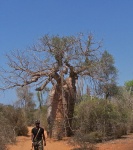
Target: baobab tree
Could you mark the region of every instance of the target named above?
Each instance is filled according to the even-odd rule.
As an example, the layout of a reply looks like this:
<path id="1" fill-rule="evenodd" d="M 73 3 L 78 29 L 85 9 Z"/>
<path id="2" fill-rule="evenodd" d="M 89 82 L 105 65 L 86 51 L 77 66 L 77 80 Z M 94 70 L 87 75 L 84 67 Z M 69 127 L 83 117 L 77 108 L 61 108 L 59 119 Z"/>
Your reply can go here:
<path id="1" fill-rule="evenodd" d="M 1 77 L 3 77 L 2 81 L 4 81 L 4 88 L 1 87 L 1 89 L 6 89 L 15 87 L 20 86 L 24 86 L 30 84 L 34 85 L 36 91 L 42 91 L 48 84 L 52 85 L 50 95 L 49 101 L 50 107 L 48 119 L 51 126 L 51 130 L 52 136 L 58 137 L 63 135 L 60 134 L 65 133 L 66 136 L 69 136 L 73 133 L 71 128 L 75 103 L 76 99 L 76 82 L 79 76 L 84 77 L 93 81 L 93 85 L 97 85 L 101 82 L 104 82 L 102 67 L 102 63 L 101 58 L 102 51 L 100 51 L 101 45 L 100 43 L 94 41 L 92 34 L 85 36 L 81 35 L 75 36 L 66 36 L 62 37 L 58 36 L 52 36 L 46 35 L 40 39 L 38 43 L 34 45 L 25 51 L 20 51 L 18 50 L 7 55 L 8 64 L 9 68 L 7 71 L 3 69 L 4 73 Z"/>

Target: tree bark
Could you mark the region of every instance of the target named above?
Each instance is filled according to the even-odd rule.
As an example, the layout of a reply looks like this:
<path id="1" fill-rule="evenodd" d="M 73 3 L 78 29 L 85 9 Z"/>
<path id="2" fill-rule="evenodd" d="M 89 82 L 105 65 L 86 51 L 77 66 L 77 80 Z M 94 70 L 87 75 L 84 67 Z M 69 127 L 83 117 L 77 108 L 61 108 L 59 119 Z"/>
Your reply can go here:
<path id="1" fill-rule="evenodd" d="M 70 77 L 65 80 L 65 84 L 61 85 L 59 84 L 55 85 L 51 92 L 52 94 L 50 98 L 51 103 L 49 108 L 50 112 L 49 110 L 48 122 L 50 127 L 50 135 L 53 137 L 60 139 L 65 136 L 70 136 L 73 134 L 72 131 L 72 123 L 74 108 L 76 97 L 76 92 L 75 79 Z M 62 88 L 60 87 L 62 86 Z"/>

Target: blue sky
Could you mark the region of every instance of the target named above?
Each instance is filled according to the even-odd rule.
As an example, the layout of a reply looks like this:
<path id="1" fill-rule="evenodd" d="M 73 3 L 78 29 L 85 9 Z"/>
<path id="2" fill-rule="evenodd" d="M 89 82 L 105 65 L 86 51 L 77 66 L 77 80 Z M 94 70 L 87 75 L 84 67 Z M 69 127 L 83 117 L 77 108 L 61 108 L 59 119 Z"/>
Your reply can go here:
<path id="1" fill-rule="evenodd" d="M 45 34 L 49 34 L 70 35 L 74 35 L 80 32 L 87 33 L 92 33 L 97 41 L 103 40 L 103 48 L 109 51 L 113 56 L 115 60 L 115 64 L 118 70 L 118 84 L 123 85 L 125 81 L 133 79 L 133 66 L 132 68 L 133 61 L 132 57 L 133 57 L 133 9 L 133 0 L 0 0 L 0 64 L 5 67 L 6 61 L 4 55 L 6 53 L 10 53 L 11 50 L 21 49 L 25 49 L 29 46 L 36 42 L 41 37 Z M 10 91 L 0 95 L 0 102 L 5 103 L 11 103 L 15 98 L 15 93 Z"/>

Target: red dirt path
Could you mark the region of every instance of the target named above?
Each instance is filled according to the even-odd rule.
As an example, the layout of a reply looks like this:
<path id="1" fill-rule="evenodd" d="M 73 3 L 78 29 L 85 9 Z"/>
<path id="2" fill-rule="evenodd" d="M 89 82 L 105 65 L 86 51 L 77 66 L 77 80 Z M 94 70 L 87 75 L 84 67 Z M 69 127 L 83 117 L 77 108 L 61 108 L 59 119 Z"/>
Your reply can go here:
<path id="1" fill-rule="evenodd" d="M 113 140 L 108 142 L 102 143 L 96 145 L 97 149 L 98 150 L 133 150 L 133 134 L 129 134 L 131 135 L 126 136 L 121 139 Z M 17 140 L 16 144 L 12 145 L 8 145 L 8 150 L 31 150 L 31 146 L 30 131 L 29 132 L 29 133 L 27 137 L 24 136 L 18 137 L 17 136 Z M 55 141 L 51 139 L 47 138 L 47 145 L 45 146 L 45 150 L 73 150 L 74 147 L 68 144 L 66 140 L 59 141 Z M 30 127 L 29 129 L 31 129 Z"/>

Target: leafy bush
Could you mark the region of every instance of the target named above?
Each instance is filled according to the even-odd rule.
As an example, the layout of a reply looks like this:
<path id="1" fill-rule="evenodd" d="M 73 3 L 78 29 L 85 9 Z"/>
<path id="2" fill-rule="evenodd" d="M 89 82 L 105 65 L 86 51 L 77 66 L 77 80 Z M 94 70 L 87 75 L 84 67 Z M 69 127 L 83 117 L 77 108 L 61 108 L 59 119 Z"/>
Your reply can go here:
<path id="1" fill-rule="evenodd" d="M 74 115 L 75 119 L 73 124 L 73 128 L 80 130 L 80 131 L 83 135 L 81 136 L 83 141 L 94 142 L 98 142 L 104 140 L 106 140 L 112 138 L 117 138 L 127 133 L 127 125 L 129 117 L 129 113 L 127 109 L 126 108 L 124 109 L 120 107 L 120 106 L 113 103 L 109 102 L 106 100 L 94 98 L 93 100 L 88 99 L 88 100 L 83 101 L 76 105 L 75 109 L 75 113 Z M 77 136 L 77 134 L 74 135 Z"/>
<path id="2" fill-rule="evenodd" d="M 0 139 L 0 146 L 1 150 L 5 150 L 7 144 L 8 144 L 12 143 L 16 141 L 16 135 L 27 135 L 28 131 L 23 111 L 21 109 L 17 109 L 12 106 L 8 106 L 0 105 L 0 136 L 1 134 Z"/>
<path id="3" fill-rule="evenodd" d="M 3 111 L 4 115 L 7 119 L 10 125 L 14 129 L 17 136 L 23 135 L 27 135 L 28 131 L 26 120 L 25 116 L 25 112 L 21 109 L 19 108 L 15 108 L 12 106 L 6 106 Z"/>
<path id="4" fill-rule="evenodd" d="M 5 150 L 7 142 L 8 143 L 10 143 L 15 142 L 16 136 L 14 131 L 8 120 L 4 115 L 3 107 L 4 106 L 0 105 L 0 136 L 1 134 L 0 139 L 0 146 L 1 150 Z"/>

